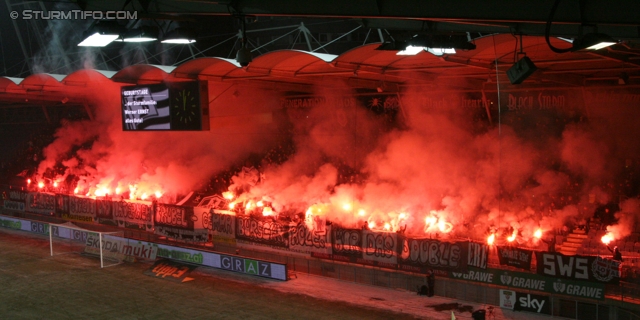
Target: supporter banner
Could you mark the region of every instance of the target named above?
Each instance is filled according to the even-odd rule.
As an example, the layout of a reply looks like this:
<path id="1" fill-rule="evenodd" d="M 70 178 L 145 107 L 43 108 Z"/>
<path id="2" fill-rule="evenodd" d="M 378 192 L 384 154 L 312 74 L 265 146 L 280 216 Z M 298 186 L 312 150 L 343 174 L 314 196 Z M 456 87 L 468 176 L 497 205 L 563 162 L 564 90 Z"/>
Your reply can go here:
<path id="1" fill-rule="evenodd" d="M 534 294 L 518 292 L 516 290 L 515 294 L 516 300 L 514 307 L 514 311 L 524 311 L 544 314 L 551 315 L 551 306 L 549 296 L 538 295 Z"/>
<path id="2" fill-rule="evenodd" d="M 449 278 L 457 279 L 504 286 L 517 289 L 531 290 L 556 294 L 562 294 L 577 297 L 604 300 L 605 294 L 605 287 L 604 283 L 579 281 L 560 279 L 529 273 L 508 271 L 489 268 L 485 270 L 471 267 L 467 271 L 463 272 L 449 271 Z"/>
<path id="3" fill-rule="evenodd" d="M 15 190 L 10 190 L 8 193 L 8 199 L 12 201 L 20 202 L 26 204 L 26 201 L 28 196 L 28 192 Z"/>
<path id="4" fill-rule="evenodd" d="M 63 194 L 56 194 L 55 196 L 56 202 L 55 206 L 56 208 L 56 212 L 57 216 L 61 216 L 64 214 L 69 214 L 70 206 L 69 202 L 70 202 L 69 198 L 71 198 L 67 195 Z"/>
<path id="5" fill-rule="evenodd" d="M 336 226 L 332 226 L 331 232 L 332 238 L 332 258 L 335 260 L 350 262 L 355 262 L 357 258 L 362 258 L 363 251 L 362 246 L 364 242 L 363 231 L 362 229 L 347 229 Z"/>
<path id="6" fill-rule="evenodd" d="M 172 239 L 176 241 L 192 243 L 203 243 L 208 242 L 208 229 L 191 230 L 179 228 L 162 226 L 155 226 L 155 234 L 165 236 Z"/>
<path id="7" fill-rule="evenodd" d="M 7 210 L 14 211 L 24 212 L 26 208 L 25 209 L 26 205 L 24 202 L 20 202 L 11 200 L 4 200 L 3 204 L 3 208 Z"/>
<path id="8" fill-rule="evenodd" d="M 118 226 L 128 228 L 144 230 L 149 231 L 153 231 L 153 209 L 150 203 L 146 202 L 133 201 L 121 201 L 113 202 L 113 213 L 114 219 L 118 224 Z"/>
<path id="9" fill-rule="evenodd" d="M 195 219 L 193 207 L 180 206 L 167 204 L 157 203 L 155 207 L 154 222 L 156 226 L 170 227 L 174 229 L 194 230 L 194 221 Z"/>
<path id="10" fill-rule="evenodd" d="M 472 242 L 468 242 L 467 261 L 467 266 L 471 266 L 483 269 L 487 268 L 488 257 L 489 253 L 489 247 L 487 244 L 481 243 Z"/>
<path id="11" fill-rule="evenodd" d="M 398 246 L 399 252 L 398 263 L 400 268 L 404 270 L 423 273 L 430 269 L 455 270 L 462 270 L 466 269 L 468 260 L 467 252 L 469 247 L 469 242 L 443 242 L 433 239 L 415 239 L 399 236 L 399 240 L 402 245 Z"/>
<path id="12" fill-rule="evenodd" d="M 582 256 L 578 255 L 570 256 L 566 256 L 560 253 L 546 252 L 536 252 L 537 264 L 537 273 L 541 275 L 550 276 L 555 278 L 559 278 L 589 281 L 596 281 L 606 283 L 615 284 L 619 283 L 620 277 L 621 263 L 614 260 L 591 256 Z"/>
<path id="13" fill-rule="evenodd" d="M 69 198 L 69 214 L 62 214 L 62 219 L 69 220 L 85 222 L 94 222 L 96 218 L 96 206 L 95 199 L 73 196 Z"/>
<path id="14" fill-rule="evenodd" d="M 209 229 L 211 234 L 214 238 L 225 239 L 235 239 L 236 219 L 234 215 L 226 214 L 216 213 L 214 209 L 208 209 L 202 214 L 203 224 L 204 228 Z M 200 208 L 194 208 L 196 211 Z"/>
<path id="15" fill-rule="evenodd" d="M 182 264 L 170 260 L 162 259 L 155 262 L 153 266 L 149 269 L 144 271 L 143 273 L 150 276 L 154 277 L 158 277 L 164 279 L 176 282 L 184 282 L 189 281 L 194 279 L 187 276 L 193 271 L 197 266 Z"/>
<path id="16" fill-rule="evenodd" d="M 362 258 L 366 261 L 375 262 L 377 266 L 384 266 L 392 268 L 397 268 L 397 252 L 398 242 L 397 233 L 383 232 L 375 232 L 367 230 L 362 230 L 363 240 L 363 245 L 362 243 L 363 253 Z"/>
<path id="17" fill-rule="evenodd" d="M 14 211 L 22 212 L 26 211 L 26 204 L 28 193 L 23 191 L 15 190 L 8 190 L 7 192 L 3 192 L 3 195 L 6 194 L 6 198 L 4 198 L 3 204 L 3 208 L 7 210 Z"/>
<path id="18" fill-rule="evenodd" d="M 287 236 L 288 230 L 288 226 L 270 219 L 260 219 L 250 216 L 244 216 L 242 217 L 236 216 L 236 238 L 262 244 L 279 247 L 288 248 L 289 246 L 289 242 Z"/>
<path id="19" fill-rule="evenodd" d="M 53 215 L 55 212 L 55 202 L 56 202 L 54 194 L 44 193 L 32 192 L 27 194 L 26 201 L 26 211 L 29 212 L 48 215 Z"/>
<path id="20" fill-rule="evenodd" d="M 510 246 L 497 246 L 499 260 L 501 265 L 505 265 L 527 270 L 531 269 L 531 263 L 533 251 Z"/>
<path id="21" fill-rule="evenodd" d="M 318 229 L 310 230 L 305 223 L 291 223 L 288 228 L 289 249 L 293 251 L 308 253 L 318 253 L 327 255 L 331 255 L 331 226 L 324 225 L 322 229 Z"/>
<path id="22" fill-rule="evenodd" d="M 96 209 L 96 216 L 98 220 L 103 219 L 113 220 L 113 201 L 111 200 L 104 200 L 100 199 L 95 201 Z"/>

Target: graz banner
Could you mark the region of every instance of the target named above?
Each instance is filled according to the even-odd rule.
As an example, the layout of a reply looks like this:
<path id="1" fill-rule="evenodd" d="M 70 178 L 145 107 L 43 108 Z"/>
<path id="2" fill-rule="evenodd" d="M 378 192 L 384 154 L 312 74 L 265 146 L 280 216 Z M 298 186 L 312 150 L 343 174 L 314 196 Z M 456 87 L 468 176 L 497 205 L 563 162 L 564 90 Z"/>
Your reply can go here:
<path id="1" fill-rule="evenodd" d="M 55 212 L 55 204 L 56 200 L 54 194 L 44 193 L 32 192 L 27 194 L 26 203 L 26 211 L 29 212 L 47 215 L 53 215 Z"/>
<path id="2" fill-rule="evenodd" d="M 73 196 L 69 198 L 69 214 L 62 214 L 62 218 L 66 220 L 70 220 L 84 222 L 93 222 L 96 217 L 96 210 L 95 199 L 82 197 Z"/>
<path id="3" fill-rule="evenodd" d="M 566 256 L 560 253 L 546 252 L 536 252 L 537 264 L 537 274 L 558 278 L 570 279 L 588 281 L 594 281 L 613 284 L 619 284 L 621 264 L 619 261 L 599 257 L 574 255 L 575 256 Z"/>
<path id="4" fill-rule="evenodd" d="M 560 279 L 529 273 L 508 271 L 489 268 L 485 270 L 471 267 L 465 272 L 449 271 L 449 277 L 456 279 L 504 286 L 515 289 L 531 290 L 556 294 L 560 294 L 591 299 L 604 300 L 605 292 L 605 287 L 604 283 Z"/>
<path id="5" fill-rule="evenodd" d="M 146 202 L 129 200 L 130 201 L 114 201 L 112 207 L 114 219 L 120 227 L 150 231 L 153 231 L 153 208 L 150 203 Z"/>
<path id="6" fill-rule="evenodd" d="M 530 270 L 533 251 L 510 246 L 497 246 L 498 253 L 500 264 L 514 267 L 526 270 Z"/>
<path id="7" fill-rule="evenodd" d="M 398 247 L 398 262 L 400 269 L 410 271 L 423 273 L 430 269 L 453 270 L 463 270 L 467 268 L 469 241 L 457 242 L 444 242 L 434 239 L 416 239 L 399 236 L 398 238 L 400 245 Z"/>
<path id="8" fill-rule="evenodd" d="M 236 238 L 270 246 L 286 248 L 289 248 L 288 231 L 288 225 L 286 225 L 271 219 L 260 219 L 250 216 L 236 216 L 236 220 L 237 224 L 236 229 Z"/>

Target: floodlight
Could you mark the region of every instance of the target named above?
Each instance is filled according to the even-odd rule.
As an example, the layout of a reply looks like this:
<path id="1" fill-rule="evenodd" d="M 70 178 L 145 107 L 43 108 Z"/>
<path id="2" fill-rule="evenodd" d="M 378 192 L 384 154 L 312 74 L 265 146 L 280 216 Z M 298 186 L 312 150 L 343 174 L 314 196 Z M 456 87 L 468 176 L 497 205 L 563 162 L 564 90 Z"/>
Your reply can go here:
<path id="1" fill-rule="evenodd" d="M 88 29 L 84 33 L 83 41 L 78 44 L 78 46 L 95 47 L 103 47 L 107 45 L 115 40 L 119 37 L 121 31 L 121 27 L 114 22 L 100 22 L 95 24 Z"/>
<path id="2" fill-rule="evenodd" d="M 408 45 L 406 48 L 397 52 L 396 55 L 415 55 L 424 50 L 425 50 L 425 47 L 421 46 L 416 46 Z"/>
<path id="3" fill-rule="evenodd" d="M 132 42 L 145 42 L 154 41 L 158 39 L 158 29 L 151 27 L 141 27 L 139 28 L 133 29 L 126 32 L 121 38 L 115 41 Z"/>
<path id="4" fill-rule="evenodd" d="M 440 56 L 446 54 L 456 54 L 456 49 L 463 50 L 473 50 L 476 48 L 476 44 L 471 43 L 468 37 L 464 35 L 417 35 L 406 41 L 393 40 L 382 43 L 376 50 L 399 51 L 397 55 L 414 55 L 423 50 L 427 51 L 435 55 Z"/>
<path id="5" fill-rule="evenodd" d="M 453 48 L 427 48 L 424 50 L 436 56 L 441 56 L 445 54 L 455 54 L 456 52 L 457 51 Z"/>
<path id="6" fill-rule="evenodd" d="M 185 28 L 176 28 L 166 34 L 163 38 L 162 43 L 179 44 L 188 44 L 196 42 L 195 32 L 193 30 Z"/>
<path id="7" fill-rule="evenodd" d="M 612 45 L 617 44 L 617 41 L 605 34 L 599 33 L 589 33 L 577 38 L 573 41 L 573 45 L 570 51 L 576 51 L 584 49 L 589 50 L 598 50 Z"/>
<path id="8" fill-rule="evenodd" d="M 241 66 L 245 67 L 249 65 L 252 61 L 252 57 L 251 52 L 248 48 L 244 47 L 243 47 L 237 51 L 236 60 Z"/>

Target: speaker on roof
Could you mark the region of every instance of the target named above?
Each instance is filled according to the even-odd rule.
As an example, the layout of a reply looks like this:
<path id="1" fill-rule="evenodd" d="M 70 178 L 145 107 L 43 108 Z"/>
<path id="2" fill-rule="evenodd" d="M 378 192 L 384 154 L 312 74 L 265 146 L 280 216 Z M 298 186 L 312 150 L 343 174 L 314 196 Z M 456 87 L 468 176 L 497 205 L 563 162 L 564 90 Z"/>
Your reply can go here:
<path id="1" fill-rule="evenodd" d="M 525 56 L 519 60 L 506 72 L 511 84 L 519 84 L 521 83 L 534 72 L 538 69 L 533 62 L 526 56 Z"/>

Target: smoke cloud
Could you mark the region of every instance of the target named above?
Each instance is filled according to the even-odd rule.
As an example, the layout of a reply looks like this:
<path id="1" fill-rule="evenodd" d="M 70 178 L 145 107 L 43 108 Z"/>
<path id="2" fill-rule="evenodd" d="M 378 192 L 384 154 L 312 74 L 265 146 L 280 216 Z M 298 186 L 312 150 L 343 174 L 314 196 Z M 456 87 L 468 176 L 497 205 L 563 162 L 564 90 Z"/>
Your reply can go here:
<path id="1" fill-rule="evenodd" d="M 483 238 L 493 231 L 510 236 L 515 229 L 522 242 L 532 240 L 535 230 L 552 231 L 568 225 L 584 223 L 600 205 L 608 203 L 623 191 L 616 187 L 625 173 L 624 159 L 638 157 L 621 149 L 630 130 L 622 117 L 599 122 L 587 122 L 583 111 L 561 109 L 538 113 L 506 112 L 499 121 L 488 121 L 485 107 L 452 107 L 440 101 L 460 101 L 467 98 L 464 93 L 405 91 L 393 104 L 371 99 L 353 98 L 353 91 L 319 90 L 316 95 L 324 98 L 312 106 L 282 108 L 282 97 L 269 91 L 252 88 L 236 88 L 223 91 L 212 106 L 212 130 L 208 132 L 122 132 L 119 110 L 119 86 L 111 85 L 94 103 L 95 120 L 69 123 L 56 132 L 56 141 L 45 149 L 45 159 L 38 168 L 41 175 L 58 165 L 64 167 L 64 175 L 77 175 L 86 191 L 102 186 L 127 188 L 129 184 L 152 191 L 156 188 L 172 193 L 184 193 L 203 186 L 213 175 L 241 166 L 249 157 L 260 172 L 257 180 L 240 174 L 231 179 L 229 188 L 237 197 L 234 202 L 266 200 L 281 215 L 307 213 L 349 227 L 368 227 L 375 230 L 400 231 L 415 236 Z M 629 234 L 638 214 L 636 199 L 622 204 L 617 223 L 609 229 L 621 237 Z M 624 129 L 619 135 L 605 128 L 618 125 Z M 281 153 L 277 161 L 272 156 L 273 149 Z"/>

